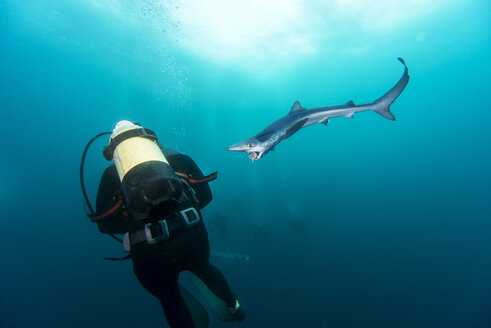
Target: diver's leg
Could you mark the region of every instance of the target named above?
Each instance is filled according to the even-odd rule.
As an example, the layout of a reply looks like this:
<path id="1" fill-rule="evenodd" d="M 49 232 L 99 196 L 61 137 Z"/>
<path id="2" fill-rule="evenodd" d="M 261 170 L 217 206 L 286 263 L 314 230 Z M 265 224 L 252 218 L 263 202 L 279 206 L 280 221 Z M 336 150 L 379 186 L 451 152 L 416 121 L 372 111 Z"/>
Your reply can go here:
<path id="1" fill-rule="evenodd" d="M 225 278 L 221 272 L 214 266 L 208 261 L 206 261 L 199 266 L 192 269 L 190 271 L 201 279 L 212 292 L 226 303 L 228 307 L 232 308 L 235 307 L 236 301 L 236 297 L 230 288 Z"/>
<path id="2" fill-rule="evenodd" d="M 141 270 L 141 266 L 136 273 L 138 279 L 144 288 L 148 290 L 153 295 L 158 298 L 162 306 L 165 316 L 170 327 L 175 328 L 195 328 L 192 319 L 191 314 L 186 304 L 179 291 L 178 284 L 178 273 L 163 272 L 160 270 L 155 270 L 155 267 L 150 266 L 145 270 Z"/>
<path id="3" fill-rule="evenodd" d="M 168 323 L 170 327 L 177 328 L 195 328 L 194 324 L 192 320 L 191 314 L 186 304 L 179 291 L 178 285 L 177 280 L 171 284 L 168 284 L 168 288 L 165 288 L 159 298 L 166 317 Z"/>
<path id="4" fill-rule="evenodd" d="M 196 285 L 204 297 L 208 299 L 213 309 L 219 318 L 224 321 L 244 321 L 246 314 L 243 308 L 239 303 L 237 298 L 231 290 L 222 273 L 207 261 L 200 266 L 191 270 L 202 282 L 207 287 L 200 287 L 200 282 Z M 213 300 L 217 298 L 221 300 L 217 302 Z M 228 308 L 224 309 L 223 305 L 224 305 Z"/>

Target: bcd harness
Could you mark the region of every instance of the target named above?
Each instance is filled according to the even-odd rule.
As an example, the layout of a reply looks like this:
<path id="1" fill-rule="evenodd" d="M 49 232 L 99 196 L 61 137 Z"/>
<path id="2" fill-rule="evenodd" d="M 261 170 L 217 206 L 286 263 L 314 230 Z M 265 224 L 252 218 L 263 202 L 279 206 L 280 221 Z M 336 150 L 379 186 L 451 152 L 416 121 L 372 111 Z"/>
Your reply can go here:
<path id="1" fill-rule="evenodd" d="M 200 202 L 193 187 L 202 183 L 207 183 L 217 178 L 217 171 L 207 176 L 195 177 L 183 172 L 179 172 L 175 171 L 171 168 L 174 177 L 178 179 L 177 185 L 182 185 L 182 191 L 177 200 L 177 205 L 175 209 L 163 217 L 150 216 L 144 219 L 137 218 L 136 223 L 141 228 L 125 233 L 123 241 L 109 232 L 109 235 L 123 244 L 126 250 L 129 251 L 131 246 L 145 241 L 149 244 L 156 244 L 167 240 L 173 235 L 192 227 L 200 222 L 201 218 L 199 212 L 194 206 Z M 88 216 L 92 222 L 95 222 L 117 216 L 122 215 L 133 219 L 132 211 L 129 211 L 128 205 L 125 201 L 125 196 L 121 187 L 113 193 L 113 197 L 114 203 L 106 210 L 101 213 L 96 213 L 91 206 L 85 190 L 83 175 L 83 170 L 86 153 L 92 142 L 99 137 L 103 135 L 110 134 L 110 132 L 104 132 L 91 139 L 83 152 L 80 171 L 80 175 L 82 190 L 85 199 L 91 212 Z M 113 155 L 118 145 L 128 139 L 136 137 L 141 137 L 152 141 L 160 145 L 154 132 L 151 130 L 139 127 L 127 131 L 123 131 L 114 137 L 114 131 L 109 144 L 104 150 L 103 155 L 108 160 L 113 159 Z M 160 204 L 153 204 L 142 191 L 142 199 L 146 200 L 151 207 L 155 205 L 158 207 Z M 105 258 L 108 260 L 120 260 L 129 258 L 129 255 L 122 258 Z"/>
<path id="2" fill-rule="evenodd" d="M 117 189 L 113 194 L 113 198 L 115 202 L 112 206 L 103 212 L 98 214 L 95 213 L 91 214 L 87 214 L 92 222 L 96 222 L 102 219 L 105 219 L 121 213 L 121 215 L 128 216 L 128 212 L 124 208 L 124 201 L 123 196 L 120 189 Z M 175 171 L 176 174 L 183 185 L 185 185 L 189 191 L 189 196 L 193 198 L 196 203 L 199 203 L 199 199 L 197 198 L 196 193 L 193 188 L 193 186 L 203 183 L 207 183 L 217 179 L 217 172 L 213 172 L 212 174 L 206 176 L 200 177 L 192 177 L 185 173 Z"/>
<path id="3" fill-rule="evenodd" d="M 179 179 L 186 187 L 179 204 L 178 210 L 164 219 L 151 221 L 147 222 L 142 229 L 125 234 L 123 241 L 125 250 L 129 251 L 130 246 L 145 241 L 150 244 L 155 244 L 169 239 L 171 235 L 192 227 L 201 221 L 199 213 L 192 205 L 200 202 L 194 191 L 193 186 L 203 183 L 207 183 L 217 178 L 217 172 L 201 177 L 190 177 L 187 173 L 175 172 Z M 96 215 L 90 214 L 88 215 L 92 222 L 97 222 L 97 221 L 119 215 L 128 216 L 128 212 L 125 207 L 124 199 L 120 189 L 113 193 L 114 204 L 105 211 Z"/>

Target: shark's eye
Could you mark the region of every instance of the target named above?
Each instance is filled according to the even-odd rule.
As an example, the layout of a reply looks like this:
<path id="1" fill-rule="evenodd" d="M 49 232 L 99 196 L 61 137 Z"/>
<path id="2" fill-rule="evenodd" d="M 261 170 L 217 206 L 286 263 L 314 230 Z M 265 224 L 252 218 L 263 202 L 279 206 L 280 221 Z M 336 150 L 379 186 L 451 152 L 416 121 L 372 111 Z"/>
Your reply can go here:
<path id="1" fill-rule="evenodd" d="M 249 148 L 252 148 L 253 146 L 252 142 L 251 144 L 250 142 L 248 145 Z"/>

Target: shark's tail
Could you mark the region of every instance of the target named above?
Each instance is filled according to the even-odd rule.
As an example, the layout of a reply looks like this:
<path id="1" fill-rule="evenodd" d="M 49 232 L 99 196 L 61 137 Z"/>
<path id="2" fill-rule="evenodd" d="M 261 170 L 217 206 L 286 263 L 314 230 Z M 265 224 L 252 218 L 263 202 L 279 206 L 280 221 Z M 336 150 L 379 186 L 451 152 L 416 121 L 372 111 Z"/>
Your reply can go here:
<path id="1" fill-rule="evenodd" d="M 401 78 L 395 86 L 385 94 L 374 102 L 374 111 L 386 118 L 390 120 L 395 120 L 394 115 L 390 111 L 390 106 L 395 100 L 402 92 L 406 86 L 409 80 L 408 69 L 403 59 L 399 57 L 398 60 L 404 65 L 405 69 L 403 74 Z"/>

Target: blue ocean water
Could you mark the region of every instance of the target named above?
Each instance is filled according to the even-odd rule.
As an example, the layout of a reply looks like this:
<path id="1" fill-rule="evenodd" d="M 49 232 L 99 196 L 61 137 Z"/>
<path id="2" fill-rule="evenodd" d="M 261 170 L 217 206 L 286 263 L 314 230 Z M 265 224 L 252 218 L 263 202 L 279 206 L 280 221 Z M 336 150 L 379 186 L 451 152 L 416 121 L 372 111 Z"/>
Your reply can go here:
<path id="1" fill-rule="evenodd" d="M 213 251 L 248 255 L 249 260 L 211 256 L 239 296 L 249 315 L 244 323 L 214 323 L 214 327 L 491 327 L 491 138 L 489 102 L 491 7 L 488 1 L 359 0 L 315 1 L 297 0 L 275 1 L 40 0 L 36 1 L 6 0 L 0 1 L 0 107 L 3 121 L 0 164 L 2 218 L 0 296 L 0 327 L 166 327 L 160 304 L 137 283 L 130 262 L 105 262 L 102 257 L 125 255 L 119 244 L 101 234 L 88 219 L 79 184 L 80 157 L 86 143 L 97 133 L 111 130 L 117 121 L 128 118 L 156 131 L 164 145 L 191 155 L 206 174 L 218 169 L 219 179 L 211 183 L 215 199 L 204 211 Z M 244 154 L 229 152 L 227 146 L 254 135 L 287 112 L 297 99 L 307 108 L 342 104 L 352 99 L 356 103 L 372 102 L 394 85 L 403 73 L 397 56 L 407 60 L 411 81 L 391 109 L 398 120 L 391 122 L 372 112 L 360 113 L 352 120 L 334 118 L 328 126 L 318 125 L 303 129 L 254 164 Z M 107 165 L 100 152 L 107 141 L 98 140 L 88 154 L 85 181 L 93 202 L 101 173 Z"/>

